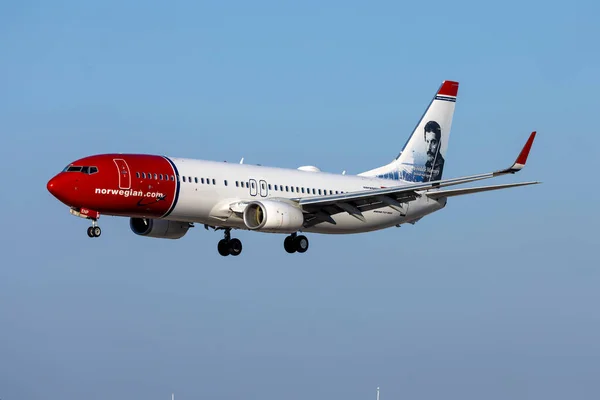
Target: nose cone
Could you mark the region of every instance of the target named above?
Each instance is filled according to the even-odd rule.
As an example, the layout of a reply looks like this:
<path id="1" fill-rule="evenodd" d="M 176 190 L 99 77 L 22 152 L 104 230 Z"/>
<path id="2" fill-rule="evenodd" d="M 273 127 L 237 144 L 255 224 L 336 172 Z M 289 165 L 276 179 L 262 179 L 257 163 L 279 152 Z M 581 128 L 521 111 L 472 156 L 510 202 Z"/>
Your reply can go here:
<path id="1" fill-rule="evenodd" d="M 73 182 L 63 173 L 60 173 L 48 181 L 47 186 L 47 190 L 56 198 L 65 204 L 70 205 L 69 202 L 72 201 Z"/>
<path id="2" fill-rule="evenodd" d="M 59 187 L 59 181 L 58 176 L 54 177 L 48 181 L 47 185 L 47 189 L 54 197 L 58 197 Z"/>

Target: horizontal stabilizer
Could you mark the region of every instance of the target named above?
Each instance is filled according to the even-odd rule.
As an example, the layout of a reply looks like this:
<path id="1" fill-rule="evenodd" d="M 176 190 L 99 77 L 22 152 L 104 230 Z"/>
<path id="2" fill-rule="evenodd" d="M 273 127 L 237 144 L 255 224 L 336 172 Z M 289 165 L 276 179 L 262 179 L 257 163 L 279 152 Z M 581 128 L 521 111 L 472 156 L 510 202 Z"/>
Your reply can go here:
<path id="1" fill-rule="evenodd" d="M 537 184 L 542 183 L 537 181 L 530 182 L 526 182 L 506 184 L 478 187 L 458 189 L 446 190 L 425 193 L 430 198 L 435 199 L 444 198 L 481 192 L 490 191 L 509 188 Z"/>

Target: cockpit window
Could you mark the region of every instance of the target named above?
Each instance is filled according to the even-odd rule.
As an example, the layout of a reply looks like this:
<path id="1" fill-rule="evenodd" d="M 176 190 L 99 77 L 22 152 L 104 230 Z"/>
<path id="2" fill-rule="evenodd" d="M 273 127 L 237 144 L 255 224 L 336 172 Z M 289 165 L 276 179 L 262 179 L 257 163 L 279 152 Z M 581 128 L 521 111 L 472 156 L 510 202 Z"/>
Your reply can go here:
<path id="1" fill-rule="evenodd" d="M 76 166 L 70 165 L 64 168 L 62 172 L 81 172 L 85 174 L 93 174 L 98 172 L 98 168 L 94 166 Z"/>

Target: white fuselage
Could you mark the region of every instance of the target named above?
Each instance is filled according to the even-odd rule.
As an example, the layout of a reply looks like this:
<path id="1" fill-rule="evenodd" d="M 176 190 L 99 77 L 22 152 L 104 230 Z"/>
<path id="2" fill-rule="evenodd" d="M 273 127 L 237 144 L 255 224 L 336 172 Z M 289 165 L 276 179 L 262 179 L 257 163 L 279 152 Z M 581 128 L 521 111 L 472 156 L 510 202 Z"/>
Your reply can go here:
<path id="1" fill-rule="evenodd" d="M 200 223 L 207 225 L 247 229 L 242 218 L 234 212 L 236 203 L 272 199 L 293 199 L 399 186 L 407 184 L 402 181 L 292 169 L 278 168 L 252 165 L 169 157 L 176 166 L 179 179 L 179 194 L 175 209 L 164 219 Z M 366 232 L 390 227 L 409 222 L 413 222 L 445 206 L 445 201 L 437 201 L 424 196 L 403 205 L 402 213 L 389 207 L 363 212 L 366 221 L 360 220 L 345 212 L 331 216 L 336 223 L 323 222 L 302 230 L 308 232 L 331 234 L 342 234 Z"/>

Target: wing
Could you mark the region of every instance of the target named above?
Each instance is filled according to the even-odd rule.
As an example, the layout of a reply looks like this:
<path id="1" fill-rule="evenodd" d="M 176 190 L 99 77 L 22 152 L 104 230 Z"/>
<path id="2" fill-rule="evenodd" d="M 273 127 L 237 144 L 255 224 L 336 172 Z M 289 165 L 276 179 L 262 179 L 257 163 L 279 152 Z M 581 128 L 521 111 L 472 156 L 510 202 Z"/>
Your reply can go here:
<path id="1" fill-rule="evenodd" d="M 439 188 L 472 182 L 518 172 L 525 166 L 529 153 L 536 135 L 535 130 L 530 136 L 514 163 L 508 168 L 493 172 L 470 176 L 436 181 L 398 186 L 387 188 L 360 191 L 348 193 L 295 199 L 301 207 L 305 213 L 305 228 L 321 222 L 335 223 L 331 216 L 341 212 L 346 212 L 360 220 L 365 221 L 363 212 L 379 208 L 390 207 L 401 213 L 404 209 L 402 204 L 427 194 L 429 197 L 436 198 L 487 190 L 494 190 L 534 183 L 532 182 L 523 184 L 501 185 L 496 187 L 470 188 L 471 192 L 465 192 L 466 189 L 460 189 L 464 192 L 446 191 L 438 191 Z"/>
<path id="2" fill-rule="evenodd" d="M 532 185 L 542 183 L 537 181 L 531 182 L 524 182 L 508 184 L 496 185 L 488 186 L 457 189 L 436 191 L 428 192 L 426 194 L 428 198 L 437 199 L 445 197 L 451 197 L 482 192 L 502 189 L 516 187 Z"/>

